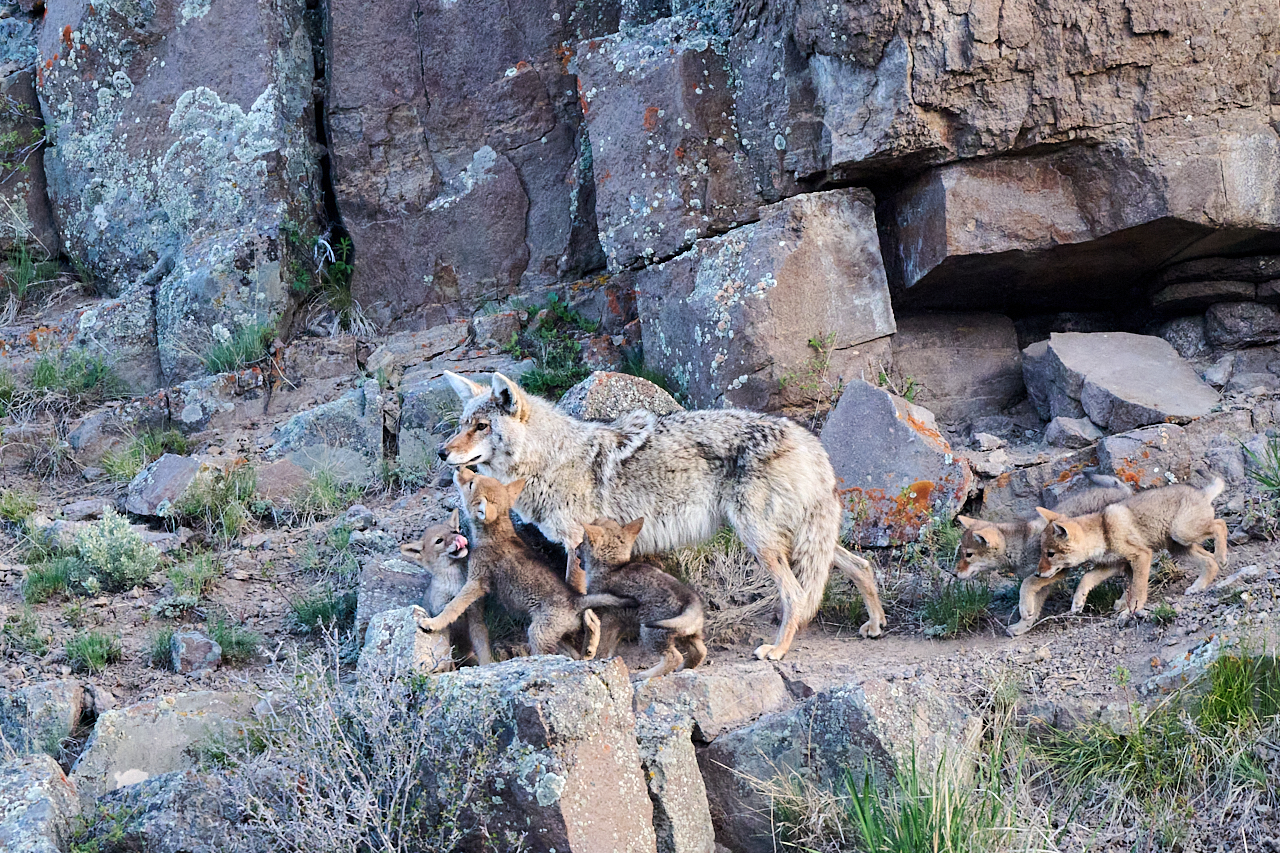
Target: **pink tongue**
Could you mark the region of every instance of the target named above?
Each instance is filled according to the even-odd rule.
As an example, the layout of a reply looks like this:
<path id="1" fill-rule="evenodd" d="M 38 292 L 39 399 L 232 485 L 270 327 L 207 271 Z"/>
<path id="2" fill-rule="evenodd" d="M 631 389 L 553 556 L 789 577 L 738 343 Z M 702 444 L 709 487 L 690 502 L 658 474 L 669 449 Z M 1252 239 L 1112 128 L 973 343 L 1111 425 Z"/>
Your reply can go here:
<path id="1" fill-rule="evenodd" d="M 465 537 L 461 535 L 456 535 L 454 545 L 455 550 L 465 550 L 467 547 L 467 541 Z"/>

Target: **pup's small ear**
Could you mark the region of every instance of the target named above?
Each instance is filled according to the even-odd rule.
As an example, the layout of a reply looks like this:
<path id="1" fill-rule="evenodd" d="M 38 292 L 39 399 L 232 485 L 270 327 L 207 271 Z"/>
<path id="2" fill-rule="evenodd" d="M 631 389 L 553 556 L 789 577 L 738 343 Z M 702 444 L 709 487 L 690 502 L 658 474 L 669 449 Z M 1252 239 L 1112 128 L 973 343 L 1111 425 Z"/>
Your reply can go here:
<path id="1" fill-rule="evenodd" d="M 477 505 L 476 512 L 477 517 L 483 521 L 487 520 L 487 509 L 488 503 L 487 498 L 481 497 Z"/>
<path id="2" fill-rule="evenodd" d="M 448 523 L 451 529 L 455 532 L 460 532 L 460 519 L 458 510 L 454 508 L 448 519 Z"/>
<path id="3" fill-rule="evenodd" d="M 1061 517 L 1061 515 L 1050 510 L 1040 507 L 1035 507 L 1038 514 L 1047 521 L 1053 521 Z"/>
<path id="4" fill-rule="evenodd" d="M 1065 540 L 1069 538 L 1068 530 L 1065 526 L 1058 522 L 1054 522 L 1053 527 L 1054 533 L 1057 538 Z"/>
<path id="5" fill-rule="evenodd" d="M 985 547 L 991 547 L 991 542 L 984 533 L 980 531 L 974 531 L 973 534 L 974 538 Z"/>
<path id="6" fill-rule="evenodd" d="M 476 475 L 475 471 L 465 466 L 455 468 L 453 476 L 455 484 L 460 485 L 468 483 L 472 481 Z"/>
<path id="7" fill-rule="evenodd" d="M 521 421 L 527 420 L 529 412 L 529 405 L 525 392 L 512 380 L 495 371 L 492 378 L 492 389 L 493 397 L 500 409 Z"/>
<path id="8" fill-rule="evenodd" d="M 593 544 L 600 539 L 603 534 L 603 529 L 595 524 L 583 524 L 584 540 Z"/>
<path id="9" fill-rule="evenodd" d="M 957 515 L 956 519 L 960 524 L 963 529 L 969 529 L 976 521 L 976 519 L 961 515 Z"/>
<path id="10" fill-rule="evenodd" d="M 622 528 L 625 533 L 634 539 L 634 537 L 638 536 L 644 524 L 644 517 L 639 517 L 624 525 Z"/>
<path id="11" fill-rule="evenodd" d="M 400 553 L 405 556 L 415 560 L 420 557 L 422 550 L 422 540 L 400 544 Z"/>
<path id="12" fill-rule="evenodd" d="M 446 370 L 444 376 L 454 391 L 463 403 L 486 392 L 484 387 L 462 376 Z"/>
<path id="13" fill-rule="evenodd" d="M 524 477 L 507 483 L 507 491 L 513 502 L 518 497 L 525 487 L 527 483 L 527 481 Z"/>

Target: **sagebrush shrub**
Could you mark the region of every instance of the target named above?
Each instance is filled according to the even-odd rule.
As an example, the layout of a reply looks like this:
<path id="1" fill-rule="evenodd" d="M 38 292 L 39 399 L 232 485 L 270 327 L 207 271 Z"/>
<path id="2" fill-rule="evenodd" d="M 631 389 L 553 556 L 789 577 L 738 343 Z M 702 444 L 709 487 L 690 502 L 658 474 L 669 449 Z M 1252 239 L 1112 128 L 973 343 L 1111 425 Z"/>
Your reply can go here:
<path id="1" fill-rule="evenodd" d="M 145 581 L 158 565 L 160 554 L 156 548 L 146 543 L 138 533 L 131 528 L 128 519 L 107 508 L 101 520 L 80 530 L 75 539 L 80 558 L 87 570 L 86 586 L 95 583 L 106 591 L 126 590 Z"/>

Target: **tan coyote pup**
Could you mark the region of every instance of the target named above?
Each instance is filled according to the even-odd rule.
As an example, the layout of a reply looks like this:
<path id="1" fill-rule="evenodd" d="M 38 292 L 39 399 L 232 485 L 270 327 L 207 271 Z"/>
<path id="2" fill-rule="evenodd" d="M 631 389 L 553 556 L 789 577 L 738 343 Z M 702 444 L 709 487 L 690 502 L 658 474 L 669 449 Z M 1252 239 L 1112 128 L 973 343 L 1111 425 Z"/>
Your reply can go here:
<path id="1" fill-rule="evenodd" d="M 428 613 L 433 616 L 438 615 L 462 588 L 465 579 L 468 542 L 461 532 L 458 511 L 454 510 L 446 523 L 426 527 L 421 539 L 402 544 L 399 550 L 404 557 L 421 565 L 432 579 L 425 606 Z M 493 662 L 487 627 L 484 621 L 482 602 L 477 601 L 467 608 L 465 630 L 458 622 L 451 626 L 451 643 L 458 648 L 470 648 L 480 665 Z"/>

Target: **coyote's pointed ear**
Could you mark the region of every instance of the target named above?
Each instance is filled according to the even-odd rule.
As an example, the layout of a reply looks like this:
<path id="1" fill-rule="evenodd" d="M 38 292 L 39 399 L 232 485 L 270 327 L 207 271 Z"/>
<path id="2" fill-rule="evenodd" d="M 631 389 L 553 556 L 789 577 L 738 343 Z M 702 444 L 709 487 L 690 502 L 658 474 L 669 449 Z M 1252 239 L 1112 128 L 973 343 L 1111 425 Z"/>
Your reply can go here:
<path id="1" fill-rule="evenodd" d="M 493 397 L 500 409 L 522 421 L 528 419 L 529 409 L 529 403 L 525 393 L 514 381 L 495 371 L 492 378 L 492 389 Z"/>
<path id="2" fill-rule="evenodd" d="M 507 491 L 513 503 L 527 485 L 527 478 L 521 478 L 507 484 Z"/>
<path id="3" fill-rule="evenodd" d="M 975 539 L 984 547 L 991 547 L 992 542 L 988 539 L 987 535 L 980 531 L 974 531 L 973 534 Z"/>
<path id="4" fill-rule="evenodd" d="M 1040 507 L 1035 507 L 1038 514 L 1047 521 L 1053 521 L 1063 516 L 1050 510 Z"/>
<path id="5" fill-rule="evenodd" d="M 1058 522 L 1054 522 L 1053 525 L 1054 535 L 1058 538 L 1064 540 L 1069 539 L 1069 534 L 1067 528 L 1062 524 Z"/>
<path id="6" fill-rule="evenodd" d="M 462 376 L 446 370 L 443 374 L 454 391 L 463 403 L 485 392 L 484 387 Z"/>
<path id="7" fill-rule="evenodd" d="M 968 529 L 975 524 L 977 520 L 963 515 L 958 515 L 956 519 L 963 529 Z"/>
<path id="8" fill-rule="evenodd" d="M 479 519 L 483 521 L 487 521 L 487 511 L 488 503 L 487 498 L 481 497 L 476 508 L 476 514 Z"/>
<path id="9" fill-rule="evenodd" d="M 454 509 L 450 515 L 447 522 L 452 530 L 455 532 L 460 532 L 460 518 L 458 509 Z"/>
<path id="10" fill-rule="evenodd" d="M 633 539 L 638 536 L 644 524 L 644 517 L 639 517 L 624 525 L 622 528 L 625 533 Z"/>

